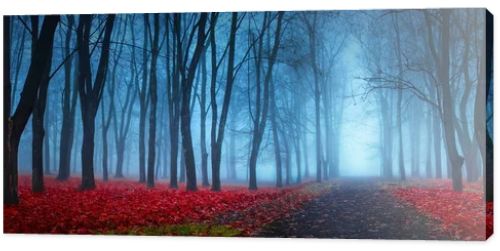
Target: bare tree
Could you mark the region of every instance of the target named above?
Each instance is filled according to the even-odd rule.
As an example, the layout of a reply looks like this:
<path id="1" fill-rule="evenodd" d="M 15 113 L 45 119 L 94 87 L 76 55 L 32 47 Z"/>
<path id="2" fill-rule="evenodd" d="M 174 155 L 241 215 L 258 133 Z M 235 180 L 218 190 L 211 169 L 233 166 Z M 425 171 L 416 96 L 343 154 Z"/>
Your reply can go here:
<path id="1" fill-rule="evenodd" d="M 156 77 L 157 62 L 159 51 L 159 14 L 154 14 L 153 20 L 153 35 L 151 47 L 152 49 L 152 55 L 150 73 L 150 87 L 149 85 L 151 108 L 150 114 L 149 129 L 149 144 L 148 148 L 149 152 L 148 156 L 147 181 L 147 187 L 154 187 L 154 166 L 156 154 L 156 148 L 155 144 L 156 138 L 156 123 L 157 101 L 157 75 Z M 149 27 L 149 19 L 146 15 L 145 20 Z"/>
<path id="2" fill-rule="evenodd" d="M 256 94 L 256 111 L 253 118 L 253 124 L 251 150 L 249 161 L 249 190 L 257 190 L 256 164 L 268 118 L 269 102 L 270 97 L 269 92 L 269 88 L 272 77 L 273 69 L 281 42 L 282 23 L 284 12 L 279 12 L 275 15 L 277 16 L 276 27 L 274 34 L 274 40 L 271 51 L 269 52 L 267 66 L 263 73 L 264 78 L 261 84 L 260 75 L 262 71 L 263 47 L 263 39 L 261 38 L 254 49 L 256 76 L 256 85 L 257 89 Z M 265 12 L 262 24 L 261 33 L 263 34 L 272 21 L 271 14 Z M 261 100 L 260 86 L 263 85 L 262 102 L 262 108 L 260 104 Z"/>
<path id="3" fill-rule="evenodd" d="M 207 20 L 207 13 L 200 13 L 197 23 L 189 35 L 190 37 L 189 42 L 196 33 L 196 44 L 190 60 L 189 57 L 190 51 L 186 49 L 185 54 L 181 54 L 181 59 L 177 66 L 180 67 L 180 72 L 187 72 L 182 76 L 181 93 L 182 98 L 181 103 L 181 124 L 182 146 L 184 155 L 187 181 L 187 190 L 192 191 L 197 190 L 196 179 L 196 173 L 194 156 L 191 132 L 190 124 L 191 118 L 191 111 L 190 106 L 191 96 L 193 88 L 193 84 L 197 66 L 202 55 L 204 48 L 206 35 L 205 27 Z M 177 41 L 177 53 L 183 52 L 182 47 L 181 36 L 180 31 L 175 33 Z"/>
<path id="4" fill-rule="evenodd" d="M 49 65 L 52 55 L 52 50 L 55 31 L 60 19 L 59 15 L 54 15 L 45 17 L 43 22 L 35 49 L 33 54 L 34 58 L 29 68 L 19 103 L 13 115 L 4 112 L 5 119 L 4 138 L 4 205 L 18 204 L 18 157 L 19 141 L 34 107 L 36 101 L 38 90 L 46 73 L 46 69 Z M 4 23 L 4 54 L 9 56 L 4 56 L 4 84 L 6 93 L 11 93 L 10 66 L 10 17 L 4 16 Z M 5 111 L 10 111 L 10 96 L 8 95 L 4 99 Z"/>
<path id="5" fill-rule="evenodd" d="M 76 69 L 72 80 L 73 58 L 70 54 L 70 49 L 74 26 L 74 16 L 68 14 L 67 19 L 67 27 L 65 40 L 64 57 L 71 57 L 64 63 L 64 74 L 65 78 L 64 85 L 63 108 L 63 116 L 61 128 L 61 135 L 59 149 L 60 156 L 59 159 L 59 170 L 57 178 L 59 180 L 66 180 L 70 177 L 71 154 L 74 140 L 75 120 L 76 108 L 78 93 L 78 83 L 76 73 Z"/>
<path id="6" fill-rule="evenodd" d="M 80 15 L 80 21 L 77 33 L 77 46 L 79 50 L 79 93 L 80 97 L 83 127 L 82 158 L 82 179 L 81 190 L 93 189 L 95 187 L 94 172 L 94 145 L 95 123 L 95 118 L 103 92 L 104 85 L 108 68 L 110 41 L 115 15 L 107 15 L 104 36 L 102 43 L 101 54 L 94 82 L 92 80 L 89 45 L 90 39 L 90 32 L 92 24 L 92 15 Z"/>

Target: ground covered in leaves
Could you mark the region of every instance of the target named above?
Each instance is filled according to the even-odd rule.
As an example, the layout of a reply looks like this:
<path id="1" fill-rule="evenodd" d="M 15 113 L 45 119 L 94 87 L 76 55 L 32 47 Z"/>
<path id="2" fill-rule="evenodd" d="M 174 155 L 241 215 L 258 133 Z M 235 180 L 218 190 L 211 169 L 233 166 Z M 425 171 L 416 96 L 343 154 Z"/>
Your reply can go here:
<path id="1" fill-rule="evenodd" d="M 483 197 L 482 188 L 480 183 L 466 183 L 463 192 L 454 192 L 450 180 L 428 180 L 424 182 L 418 181 L 411 183 L 405 187 L 390 190 L 394 196 L 417 209 L 418 212 L 440 222 L 442 228 L 452 235 L 453 239 L 470 240 L 481 240 L 490 235 L 493 231 L 493 202 L 486 203 Z"/>
<path id="2" fill-rule="evenodd" d="M 225 186 L 222 192 L 212 192 L 207 187 L 195 192 L 188 192 L 182 187 L 177 190 L 169 189 L 167 184 L 158 183 L 154 189 L 146 188 L 144 184 L 127 180 L 104 182 L 98 182 L 96 190 L 78 191 L 79 179 L 73 178 L 68 181 L 60 182 L 50 177 L 45 179 L 46 191 L 37 195 L 31 192 L 30 177 L 22 176 L 19 183 L 20 204 L 15 206 L 4 206 L 4 233 L 67 233 L 90 234 L 137 234 L 160 235 L 211 235 L 221 236 L 250 235 L 260 227 L 279 218 L 287 216 L 290 212 L 299 208 L 305 203 L 328 189 L 328 184 L 321 185 L 309 183 L 285 189 L 263 188 L 256 191 L 250 191 L 244 186 Z"/>
<path id="3" fill-rule="evenodd" d="M 78 191 L 79 179 L 73 178 L 65 182 L 60 182 L 50 177 L 46 178 L 46 192 L 34 195 L 30 190 L 30 177 L 24 176 L 20 178 L 20 204 L 15 206 L 4 206 L 4 233 L 58 233 L 103 234 L 164 235 L 229 236 L 288 237 L 381 239 L 444 239 L 481 240 L 493 230 L 493 203 L 484 203 L 481 183 L 466 184 L 463 193 L 454 192 L 448 180 L 410 180 L 404 183 L 384 181 L 366 178 L 336 180 L 332 182 L 315 183 L 311 182 L 283 189 L 263 188 L 256 191 L 248 191 L 246 186 L 224 186 L 222 192 L 213 192 L 205 187 L 196 192 L 187 192 L 183 186 L 177 190 L 169 189 L 167 184 L 161 182 L 152 190 L 135 181 L 123 180 L 97 183 L 97 189 L 90 191 Z"/>

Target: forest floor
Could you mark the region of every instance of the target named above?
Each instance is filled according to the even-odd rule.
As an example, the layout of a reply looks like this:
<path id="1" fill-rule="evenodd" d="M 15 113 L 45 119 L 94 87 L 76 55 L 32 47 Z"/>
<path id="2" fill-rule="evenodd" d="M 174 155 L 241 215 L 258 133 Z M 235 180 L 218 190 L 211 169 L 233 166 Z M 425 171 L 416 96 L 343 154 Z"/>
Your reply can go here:
<path id="1" fill-rule="evenodd" d="M 214 192 L 202 187 L 197 192 L 187 192 L 182 185 L 178 190 L 169 189 L 168 184 L 160 182 L 152 189 L 133 180 L 115 180 L 108 182 L 98 181 L 96 190 L 78 191 L 79 178 L 72 178 L 68 181 L 60 182 L 51 177 L 45 178 L 46 192 L 36 194 L 31 193 L 30 176 L 21 176 L 19 184 L 20 205 L 4 206 L 4 233 L 108 234 L 163 235 L 230 236 L 332 238 L 381 239 L 455 239 L 480 240 L 485 238 L 485 228 L 493 229 L 493 212 L 492 203 L 487 204 L 487 217 L 485 225 L 485 207 L 479 183 L 466 184 L 464 192 L 460 193 L 452 191 L 450 182 L 445 180 L 411 180 L 403 184 L 366 178 L 343 179 L 320 183 L 309 182 L 296 186 L 279 189 L 267 187 L 254 191 L 248 191 L 245 185 L 225 185 L 222 192 Z"/>

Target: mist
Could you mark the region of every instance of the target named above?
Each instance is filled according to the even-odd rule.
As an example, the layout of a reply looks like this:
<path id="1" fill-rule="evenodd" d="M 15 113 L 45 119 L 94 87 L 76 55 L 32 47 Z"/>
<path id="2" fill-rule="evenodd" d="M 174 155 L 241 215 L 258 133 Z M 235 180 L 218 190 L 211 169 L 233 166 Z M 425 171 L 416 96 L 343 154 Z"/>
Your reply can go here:
<path id="1" fill-rule="evenodd" d="M 216 191 L 226 184 L 248 185 L 251 190 L 261 186 L 288 186 L 308 181 L 336 180 L 345 177 L 377 177 L 390 180 L 404 180 L 410 178 L 451 178 L 459 191 L 463 180 L 478 181 L 484 176 L 486 152 L 482 147 L 486 137 L 491 137 L 491 120 L 487 120 L 488 134 L 477 134 L 487 128 L 480 110 L 486 110 L 484 101 L 491 89 L 484 89 L 481 61 L 484 57 L 483 22 L 485 14 L 476 9 L 455 10 L 353 11 L 237 13 L 132 14 L 79 16 L 62 15 L 54 33 L 51 63 L 44 104 L 35 103 L 33 115 L 27 120 L 19 142 L 18 167 L 21 175 L 31 175 L 33 171 L 63 180 L 73 176 L 89 177 L 89 182 L 81 185 L 92 187 L 94 176 L 99 180 L 132 179 L 154 186 L 154 182 L 165 182 L 174 187 L 186 181 L 191 189 L 201 186 L 212 186 Z M 22 101 L 35 47 L 29 30 L 40 30 L 48 17 L 11 16 L 10 70 L 11 88 L 8 114 L 14 115 Z M 43 131 L 41 144 L 34 144 L 40 125 Z M 86 122 L 94 125 L 93 133 L 88 130 Z M 86 53 L 78 46 L 89 46 Z M 39 89 L 38 98 L 44 95 Z"/>

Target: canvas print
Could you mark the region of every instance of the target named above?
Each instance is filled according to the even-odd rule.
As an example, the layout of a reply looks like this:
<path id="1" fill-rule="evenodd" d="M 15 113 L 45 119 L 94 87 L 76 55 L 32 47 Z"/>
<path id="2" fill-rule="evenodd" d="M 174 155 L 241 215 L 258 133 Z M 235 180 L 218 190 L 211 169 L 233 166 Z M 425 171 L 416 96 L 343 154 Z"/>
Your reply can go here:
<path id="1" fill-rule="evenodd" d="M 485 240 L 493 233 L 493 17 L 486 9 L 407 9 L 403 10 L 302 11 L 282 12 L 88 14 L 25 16 L 3 16 L 3 214 L 4 234 L 154 235 L 383 239 Z"/>

